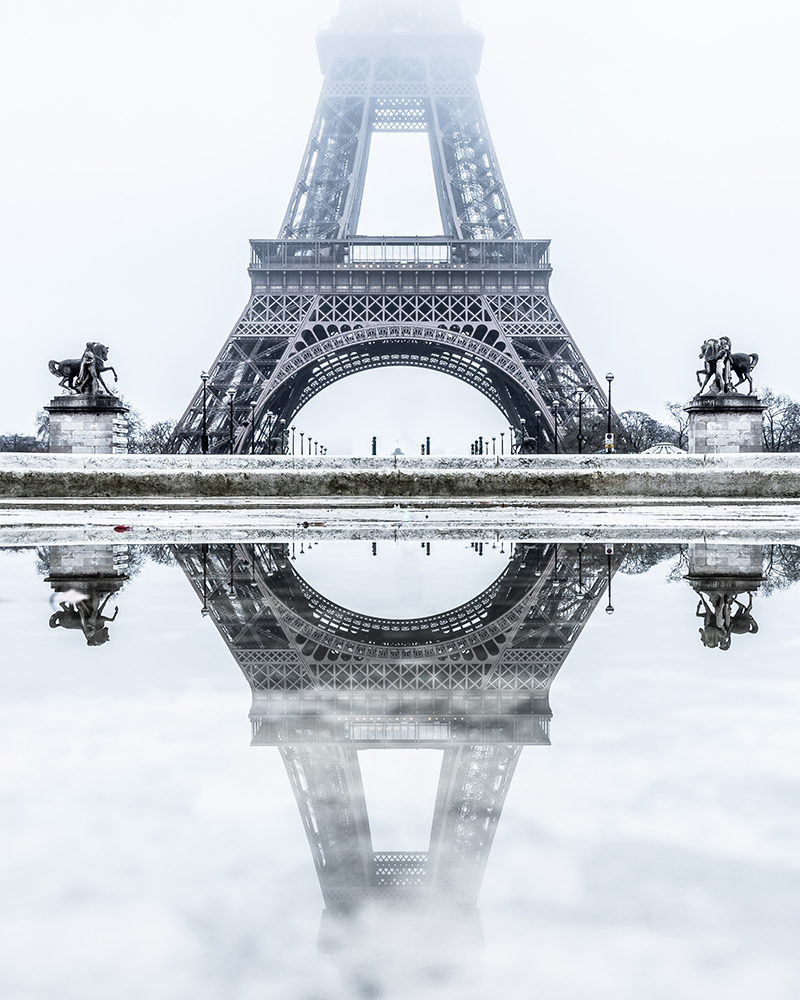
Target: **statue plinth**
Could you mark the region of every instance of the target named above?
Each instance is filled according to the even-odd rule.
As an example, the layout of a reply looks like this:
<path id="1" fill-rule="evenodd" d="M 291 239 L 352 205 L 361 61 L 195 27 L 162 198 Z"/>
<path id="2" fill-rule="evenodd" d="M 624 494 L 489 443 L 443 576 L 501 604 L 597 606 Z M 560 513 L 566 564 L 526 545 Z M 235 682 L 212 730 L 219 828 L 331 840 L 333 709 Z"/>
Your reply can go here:
<path id="1" fill-rule="evenodd" d="M 756 396 L 729 392 L 696 396 L 684 409 L 688 414 L 688 452 L 694 454 L 724 454 L 759 453 L 763 451 L 762 414 L 766 408 Z"/>
<path id="2" fill-rule="evenodd" d="M 55 396 L 45 408 L 50 415 L 50 452 L 64 454 L 125 454 L 128 450 L 128 409 L 117 396 L 94 394 Z"/>

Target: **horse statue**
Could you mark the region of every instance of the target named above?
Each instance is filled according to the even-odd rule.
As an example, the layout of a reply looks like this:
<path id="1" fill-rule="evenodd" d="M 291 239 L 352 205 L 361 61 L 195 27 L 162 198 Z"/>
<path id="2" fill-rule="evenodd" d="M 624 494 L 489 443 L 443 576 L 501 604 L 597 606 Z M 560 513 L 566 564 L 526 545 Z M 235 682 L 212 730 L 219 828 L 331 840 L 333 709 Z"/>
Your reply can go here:
<path id="1" fill-rule="evenodd" d="M 116 382 L 118 377 L 114 367 L 105 365 L 108 358 L 108 347 L 98 342 L 87 342 L 83 356 L 79 359 L 68 359 L 58 362 L 51 360 L 48 366 L 51 373 L 62 380 L 58 384 L 74 393 L 96 395 L 104 393 L 110 395 L 110 391 L 102 378 L 102 373 L 109 371 L 113 373 Z"/>
<path id="2" fill-rule="evenodd" d="M 704 368 L 696 372 L 701 395 L 713 378 L 715 385 L 714 392 L 725 393 L 735 392 L 738 386 L 747 381 L 749 385 L 749 394 L 753 393 L 752 371 L 758 362 L 758 354 L 732 353 L 730 339 L 726 337 L 715 339 L 707 339 L 701 346 L 700 359 L 704 361 Z M 732 371 L 739 377 L 739 381 L 734 385 L 731 378 Z M 704 382 L 701 376 L 705 376 Z"/>

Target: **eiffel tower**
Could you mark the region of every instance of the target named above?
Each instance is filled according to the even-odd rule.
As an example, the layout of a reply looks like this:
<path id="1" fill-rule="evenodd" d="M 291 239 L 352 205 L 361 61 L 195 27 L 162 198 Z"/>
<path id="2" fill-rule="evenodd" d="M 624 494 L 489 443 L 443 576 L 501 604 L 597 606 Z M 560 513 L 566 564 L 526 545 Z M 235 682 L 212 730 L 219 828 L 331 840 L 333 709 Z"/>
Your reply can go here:
<path id="1" fill-rule="evenodd" d="M 477 897 L 503 806 L 523 746 L 549 744 L 549 688 L 619 566 L 620 555 L 607 556 L 601 546 L 516 544 L 503 572 L 486 590 L 456 609 L 418 619 L 379 619 L 344 608 L 316 591 L 297 570 L 290 544 L 179 546 L 173 551 L 252 689 L 252 744 L 280 748 L 313 856 L 325 904 L 319 946 L 341 958 L 358 936 L 359 914 L 402 910 L 460 925 L 464 934 L 479 937 Z M 440 749 L 444 751 L 428 851 L 374 851 L 357 751 L 379 747 Z"/>
<path id="2" fill-rule="evenodd" d="M 514 429 L 515 451 L 535 451 L 534 426 L 539 427 L 547 448 L 573 417 L 577 389 L 588 390 L 587 406 L 602 411 L 606 396 L 549 298 L 549 241 L 522 239 L 491 140 L 476 82 L 483 46 L 483 34 L 463 24 L 457 0 L 342 0 L 340 14 L 316 37 L 324 83 L 308 143 L 278 240 L 251 240 L 249 302 L 175 430 L 170 446 L 176 452 L 287 453 L 288 429 L 299 410 L 322 389 L 349 375 L 384 366 L 414 366 L 442 372 L 466 382 L 493 402 Z M 369 237 L 356 234 L 372 135 L 376 132 L 427 132 L 444 237 Z"/>

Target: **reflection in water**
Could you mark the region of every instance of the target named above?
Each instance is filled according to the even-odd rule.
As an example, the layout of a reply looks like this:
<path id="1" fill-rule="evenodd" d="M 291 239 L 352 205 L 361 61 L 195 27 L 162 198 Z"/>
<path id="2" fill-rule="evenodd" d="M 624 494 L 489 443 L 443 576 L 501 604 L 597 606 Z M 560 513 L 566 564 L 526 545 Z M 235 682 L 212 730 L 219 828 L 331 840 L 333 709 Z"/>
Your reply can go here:
<path id="1" fill-rule="evenodd" d="M 50 627 L 82 631 L 89 646 L 103 645 L 111 638 L 107 624 L 115 620 L 118 612 L 117 606 L 111 616 L 105 615 L 106 606 L 127 580 L 128 546 L 51 546 L 40 554 L 48 570 L 46 578 L 56 593 L 63 596 L 57 602 L 59 609 L 52 614 L 49 621 Z"/>
<path id="2" fill-rule="evenodd" d="M 415 619 L 374 618 L 340 606 L 314 589 L 295 569 L 288 544 L 177 546 L 174 553 L 252 687 L 252 744 L 279 746 L 306 831 L 325 903 L 319 937 L 319 949 L 334 956 L 355 996 L 377 997 L 414 989 L 419 997 L 442 987 L 465 996 L 475 981 L 471 968 L 482 937 L 476 902 L 497 825 L 522 746 L 549 743 L 549 687 L 598 602 L 607 593 L 619 560 L 612 547 L 514 544 L 504 569 L 488 588 L 457 608 Z M 374 852 L 357 750 L 377 747 L 438 748 L 444 751 L 428 851 Z"/>
<path id="3" fill-rule="evenodd" d="M 759 629 L 752 613 L 753 595 L 766 579 L 762 574 L 763 547 L 755 545 L 703 544 L 690 544 L 688 554 L 689 570 L 686 577 L 699 596 L 696 615 L 704 621 L 699 631 L 702 644 L 708 648 L 728 650 L 734 634 L 755 634 Z M 747 594 L 745 601 L 738 599 Z"/>

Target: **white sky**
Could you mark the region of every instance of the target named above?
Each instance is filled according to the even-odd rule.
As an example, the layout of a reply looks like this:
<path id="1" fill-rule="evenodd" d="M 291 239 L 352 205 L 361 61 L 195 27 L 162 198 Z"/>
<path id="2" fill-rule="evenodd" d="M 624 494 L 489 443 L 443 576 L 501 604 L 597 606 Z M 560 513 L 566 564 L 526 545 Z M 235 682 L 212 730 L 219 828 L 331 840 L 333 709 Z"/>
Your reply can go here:
<path id="1" fill-rule="evenodd" d="M 149 421 L 178 416 L 248 300 L 248 238 L 276 236 L 305 144 L 321 82 L 314 44 L 315 29 L 337 11 L 335 0 L 162 0 L 125 4 L 112 0 L 29 0 L 4 4 L 0 16 L 0 325 L 11 375 L 0 398 L 0 431 L 26 430 L 56 387 L 46 361 L 74 355 L 89 337 L 109 343 L 123 393 Z M 658 412 L 662 401 L 691 395 L 700 340 L 724 331 L 738 349 L 760 353 L 757 383 L 792 393 L 799 354 L 794 277 L 798 267 L 797 7 L 773 0 L 758 5 L 710 0 L 634 3 L 629 0 L 561 0 L 557 4 L 464 0 L 465 16 L 483 28 L 488 39 L 479 81 L 505 178 L 525 236 L 553 239 L 553 300 L 597 374 L 615 371 L 615 405 Z M 365 450 L 368 434 L 415 452 L 423 433 L 432 433 L 435 447 L 466 448 L 472 435 L 499 431 L 504 422 L 470 391 L 450 393 L 443 378 L 390 370 L 327 390 L 297 422 L 332 448 Z M 368 186 L 363 228 L 392 230 L 401 205 L 406 228 L 439 231 L 427 168 L 412 172 L 414 137 L 381 137 Z"/>

